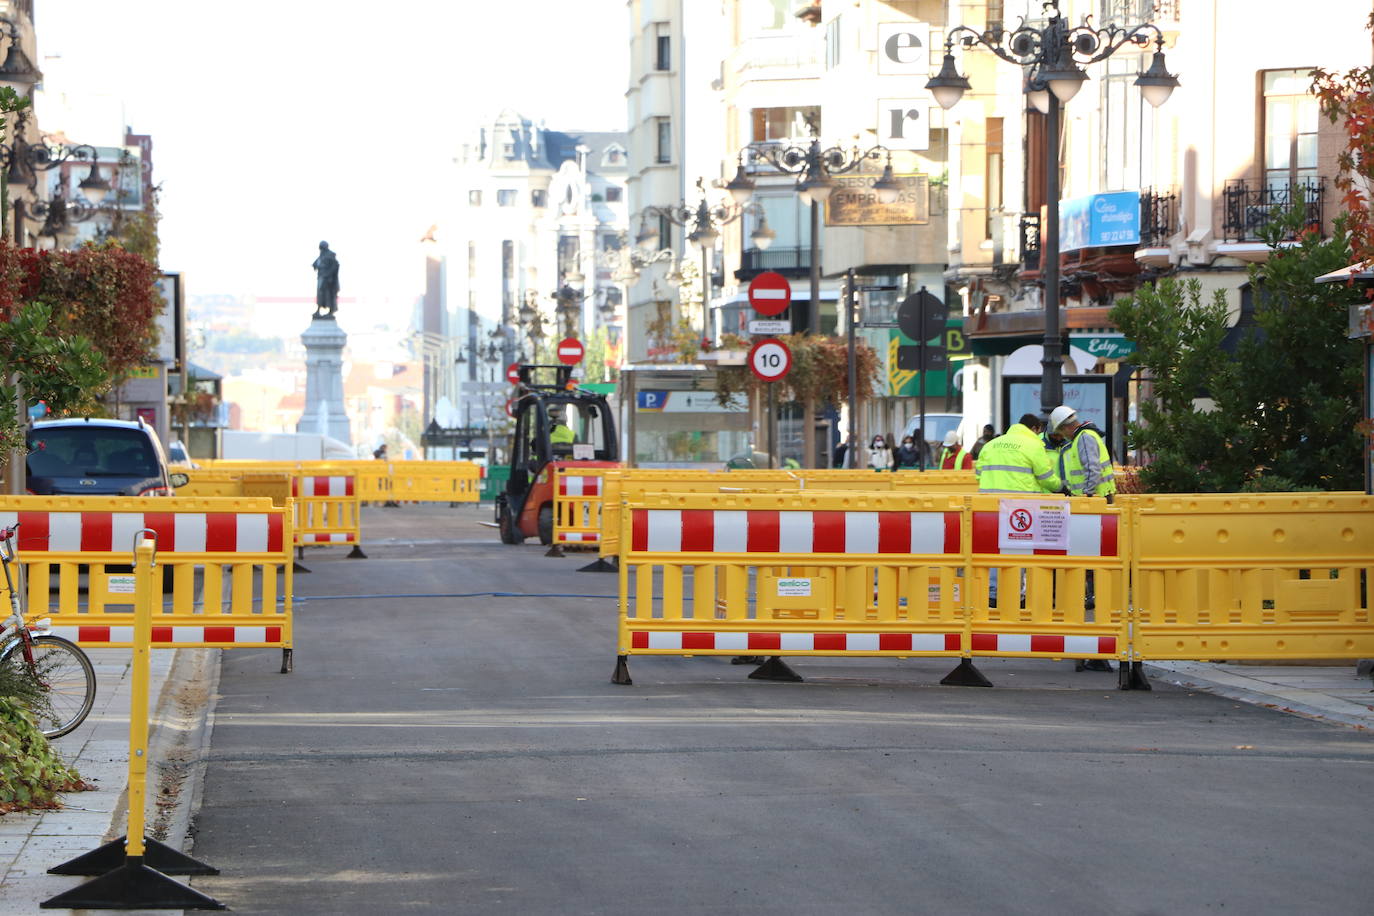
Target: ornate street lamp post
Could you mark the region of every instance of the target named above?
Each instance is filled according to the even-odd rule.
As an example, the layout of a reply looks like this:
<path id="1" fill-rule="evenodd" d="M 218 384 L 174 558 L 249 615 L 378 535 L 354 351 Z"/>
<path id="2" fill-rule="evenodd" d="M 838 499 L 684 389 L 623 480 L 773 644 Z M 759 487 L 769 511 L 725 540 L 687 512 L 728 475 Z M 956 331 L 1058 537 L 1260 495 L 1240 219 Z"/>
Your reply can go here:
<path id="1" fill-rule="evenodd" d="M 34 191 L 38 183 L 38 173 L 48 171 L 70 161 L 90 162 L 90 170 L 77 186 L 85 200 L 66 201 L 60 187 L 52 201 L 35 201 L 28 218 L 42 221 L 44 227 L 38 232 L 40 243 L 50 236 L 55 246 L 57 233 L 74 221 L 82 221 L 91 217 L 113 187 L 99 169 L 97 150 L 88 144 L 75 145 L 51 144 L 44 139 L 33 145 L 24 138 L 27 115 L 27 109 L 18 112 L 10 144 L 0 144 L 0 167 L 5 168 L 6 189 L 21 187 Z M 17 244 L 23 246 L 24 201 L 15 200 L 14 230 Z"/>
<path id="2" fill-rule="evenodd" d="M 752 144 L 739 151 L 736 175 L 725 185 L 739 207 L 748 204 L 757 186 L 749 174 L 748 165 L 751 160 L 765 162 L 777 172 L 797 175 L 796 189 L 803 204 L 810 204 L 809 302 L 806 313 L 798 323 L 802 332 L 813 332 L 819 329 L 820 247 L 820 210 L 834 189 L 833 175 L 852 171 L 869 159 L 885 158 L 885 169 L 873 186 L 880 201 L 886 204 L 896 201 L 901 189 L 893 174 L 890 151 L 880 145 L 864 150 L 834 146 L 822 149 L 819 139 L 814 138 L 805 143 L 771 144 Z"/>
<path id="3" fill-rule="evenodd" d="M 707 201 L 704 181 L 700 178 L 695 182 L 701 197 L 694 207 L 684 202 L 669 207 L 649 206 L 642 211 L 643 216 L 654 216 L 691 230 L 686 239 L 701 250 L 702 276 L 702 301 L 703 321 L 702 336 L 704 340 L 708 329 L 707 313 L 710 301 L 710 280 L 709 257 L 719 236 L 721 228 L 739 219 L 747 209 L 742 202 L 710 206 Z M 659 231 L 645 219 L 641 233 L 635 240 L 641 249 L 652 250 L 658 246 Z M 775 233 L 768 228 L 764 218 L 751 235 L 751 240 L 762 250 L 772 243 Z M 656 256 L 647 260 L 660 259 Z"/>
<path id="4" fill-rule="evenodd" d="M 965 50 L 982 45 L 1004 60 L 1031 69 L 1027 87 L 1031 102 L 1046 115 L 1046 219 L 1041 241 L 1045 317 L 1042 362 L 1041 409 L 1046 416 L 1062 402 L 1062 346 L 1059 315 L 1059 155 L 1060 107 L 1076 95 L 1088 78 L 1082 67 L 1108 58 L 1127 44 L 1145 49 L 1153 40 L 1155 49 L 1150 67 L 1135 80 L 1147 102 L 1156 108 L 1165 103 L 1180 81 L 1166 70 L 1163 32 L 1152 23 L 1122 27 L 1112 24 L 1094 30 L 1086 16 L 1081 26 L 1072 27 L 1059 11 L 1057 0 L 1045 0 L 1043 7 L 1049 19 L 1041 28 L 1022 22 L 1012 31 L 999 29 L 982 32 L 960 25 L 948 32 L 941 71 L 926 83 L 938 104 L 949 110 L 971 87 L 967 77 L 958 73 L 952 51 L 957 41 Z"/>

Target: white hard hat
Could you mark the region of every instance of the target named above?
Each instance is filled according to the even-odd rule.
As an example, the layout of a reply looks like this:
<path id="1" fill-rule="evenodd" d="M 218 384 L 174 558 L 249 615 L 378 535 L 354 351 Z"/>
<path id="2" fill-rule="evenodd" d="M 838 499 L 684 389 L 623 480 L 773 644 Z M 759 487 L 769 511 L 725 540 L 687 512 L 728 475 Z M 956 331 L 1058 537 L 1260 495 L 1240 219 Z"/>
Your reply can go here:
<path id="1" fill-rule="evenodd" d="M 1066 422 L 1076 416 L 1075 409 L 1067 405 L 1060 405 L 1051 412 L 1049 420 L 1049 427 L 1051 431 L 1055 431 Z"/>
<path id="2" fill-rule="evenodd" d="M 945 446 L 954 446 L 958 440 L 957 431 L 951 430 L 944 435 L 943 444 Z"/>

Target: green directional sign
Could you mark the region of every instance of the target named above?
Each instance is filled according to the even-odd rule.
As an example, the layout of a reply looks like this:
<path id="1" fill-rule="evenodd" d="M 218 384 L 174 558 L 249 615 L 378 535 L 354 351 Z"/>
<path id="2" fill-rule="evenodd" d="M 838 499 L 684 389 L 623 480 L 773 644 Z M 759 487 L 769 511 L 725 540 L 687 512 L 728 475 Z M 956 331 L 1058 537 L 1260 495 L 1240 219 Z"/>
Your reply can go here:
<path id="1" fill-rule="evenodd" d="M 1070 335 L 1070 345 L 1083 350 L 1094 356 L 1111 361 L 1122 360 L 1136 351 L 1136 344 L 1122 335 Z"/>

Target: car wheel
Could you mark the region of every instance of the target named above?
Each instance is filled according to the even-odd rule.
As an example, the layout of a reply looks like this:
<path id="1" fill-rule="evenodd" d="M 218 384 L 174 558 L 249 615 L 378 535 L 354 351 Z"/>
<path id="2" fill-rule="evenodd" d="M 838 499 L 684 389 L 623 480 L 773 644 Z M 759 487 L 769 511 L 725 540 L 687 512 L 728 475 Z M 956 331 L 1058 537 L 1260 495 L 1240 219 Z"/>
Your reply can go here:
<path id="1" fill-rule="evenodd" d="M 544 504 L 540 509 L 538 515 L 538 530 L 540 543 L 545 546 L 553 544 L 553 513 L 551 504 Z"/>

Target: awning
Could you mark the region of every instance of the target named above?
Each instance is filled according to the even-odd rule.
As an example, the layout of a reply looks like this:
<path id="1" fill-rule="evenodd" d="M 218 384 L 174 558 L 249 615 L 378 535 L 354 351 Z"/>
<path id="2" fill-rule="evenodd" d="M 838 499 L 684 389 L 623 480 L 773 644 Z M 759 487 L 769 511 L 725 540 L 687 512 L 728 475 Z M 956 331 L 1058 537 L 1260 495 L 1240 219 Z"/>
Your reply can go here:
<path id="1" fill-rule="evenodd" d="M 1374 262 L 1366 261 L 1330 272 L 1315 278 L 1314 283 L 1344 282 L 1350 280 L 1365 280 L 1374 279 Z"/>

